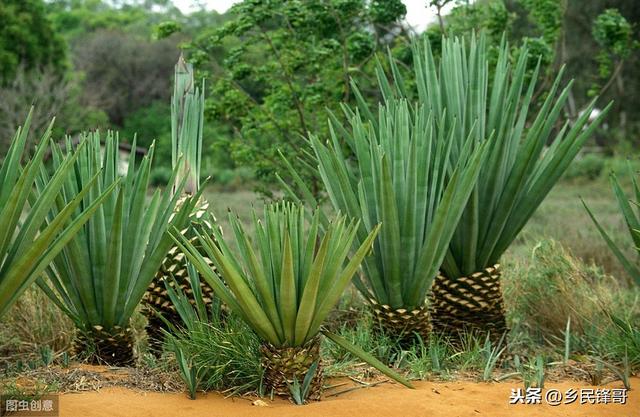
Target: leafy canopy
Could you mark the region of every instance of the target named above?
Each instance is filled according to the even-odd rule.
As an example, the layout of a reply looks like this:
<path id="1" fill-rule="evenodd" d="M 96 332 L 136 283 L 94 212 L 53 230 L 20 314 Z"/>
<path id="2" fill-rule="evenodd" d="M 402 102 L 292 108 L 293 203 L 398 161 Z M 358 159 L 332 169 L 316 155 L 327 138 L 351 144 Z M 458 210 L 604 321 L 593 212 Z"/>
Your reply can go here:
<path id="1" fill-rule="evenodd" d="M 67 65 L 66 44 L 64 40 L 54 29 L 52 24 L 47 15 L 44 0 L 3 0 L 0 5 L 0 85 L 14 77 L 19 66 L 23 64 L 26 70 L 50 67 L 60 74 L 65 70 Z"/>
<path id="2" fill-rule="evenodd" d="M 187 49 L 190 62 L 213 79 L 212 92 L 207 101 L 207 118 L 227 126 L 233 137 L 225 144 L 237 166 L 247 165 L 254 167 L 260 190 L 268 194 L 275 181 L 275 173 L 285 171 L 277 150 L 293 156 L 292 161 L 317 195 L 320 191 L 320 179 L 304 163 L 309 160 L 305 154 L 304 137 L 310 132 L 326 131 L 326 107 L 335 109 L 339 100 L 350 101 L 354 98 L 349 82 L 350 77 L 360 74 L 371 75 L 371 59 L 377 51 L 393 42 L 403 32 L 399 22 L 407 10 L 399 0 L 366 2 L 362 0 L 283 1 L 247 0 L 234 5 L 229 13 L 233 18 L 220 28 L 202 31 Z"/>

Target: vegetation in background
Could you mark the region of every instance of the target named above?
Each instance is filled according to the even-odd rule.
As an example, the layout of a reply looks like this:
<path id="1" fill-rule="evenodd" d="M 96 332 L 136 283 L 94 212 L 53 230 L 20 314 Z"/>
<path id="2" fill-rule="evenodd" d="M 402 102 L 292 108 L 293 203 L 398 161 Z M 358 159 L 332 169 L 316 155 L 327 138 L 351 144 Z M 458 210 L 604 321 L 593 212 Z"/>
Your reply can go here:
<path id="1" fill-rule="evenodd" d="M 0 28 L 0 86 L 5 84 L 17 75 L 18 70 L 22 65 L 25 70 L 35 70 L 47 67 L 51 68 L 56 75 L 60 75 L 68 68 L 66 45 L 62 37 L 55 31 L 47 13 L 47 9 L 43 0 L 3 0 L 0 4 L 0 20 L 2 24 Z"/>
<path id="2" fill-rule="evenodd" d="M 598 179 L 602 174 L 605 169 L 606 162 L 606 158 L 601 155 L 593 153 L 578 155 L 574 161 L 569 166 L 564 174 L 563 178 L 568 180 L 577 179 L 588 181 L 593 181 Z"/>
<path id="3" fill-rule="evenodd" d="M 213 78 L 207 113 L 210 120 L 227 127 L 229 134 L 226 139 L 228 151 L 238 166 L 248 164 L 254 168 L 261 192 L 270 194 L 276 181 L 275 172 L 284 172 L 284 165 L 278 154 L 278 150 L 291 156 L 291 160 L 316 196 L 321 192 L 320 178 L 305 164 L 304 137 L 310 132 L 326 132 L 326 108 L 335 109 L 340 101 L 351 101 L 355 98 L 350 85 L 350 77 L 371 76 L 371 63 L 377 51 L 394 45 L 395 39 L 405 32 L 400 22 L 407 10 L 399 0 L 366 2 L 360 0 L 304 2 L 276 1 L 269 2 L 253 0 L 235 4 L 228 13 L 233 18 L 221 27 L 200 33 L 188 46 L 189 58 L 199 69 Z"/>
<path id="4" fill-rule="evenodd" d="M 258 175 L 258 187 L 269 194 L 273 189 L 274 173 L 283 168 L 274 143 L 303 160 L 293 159 L 299 169 L 306 170 L 300 144 L 308 130 L 326 133 L 324 109 L 342 100 L 354 101 L 348 82 L 351 77 L 359 80 L 365 100 L 373 104 L 376 100 L 373 58 L 388 47 L 404 65 L 411 65 L 411 52 L 405 37 L 412 32 L 402 20 L 406 9 L 400 1 L 366 3 L 360 0 L 314 2 L 312 6 L 302 2 L 265 3 L 255 0 L 242 3 L 223 15 L 201 9 L 184 16 L 169 0 L 111 2 L 104 0 L 29 0 L 37 10 L 43 9 L 52 31 L 66 50 L 67 67 L 61 73 L 63 83 L 73 86 L 61 112 L 55 136 L 77 133 L 86 128 L 118 128 L 129 142 L 137 129 L 142 147 L 157 139 L 156 166 L 168 165 L 169 145 L 166 137 L 135 128 L 146 109 L 157 115 L 157 126 L 169 126 L 167 112 L 158 112 L 156 101 L 167 103 L 169 89 L 141 87 L 146 82 L 139 69 L 146 68 L 146 74 L 159 74 L 154 85 L 166 85 L 179 46 L 184 46 L 190 62 L 196 64 L 212 91 L 208 103 L 207 120 L 216 121 L 216 128 L 205 132 L 203 148 L 214 157 L 204 162 L 205 175 L 213 174 L 215 180 L 231 184 L 245 182 Z M 545 0 L 489 0 L 472 2 L 430 1 L 432 12 L 438 4 L 454 5 L 451 11 L 424 31 L 432 42 L 437 56 L 441 34 L 466 35 L 483 28 L 495 44 L 506 30 L 515 56 L 526 39 L 531 54 L 542 54 L 542 87 L 551 83 L 553 75 L 564 61 L 577 79 L 567 105 L 572 119 L 588 103 L 590 91 L 616 101 L 607 126 L 599 131 L 594 143 L 610 152 L 633 141 L 639 131 L 634 92 L 639 90 L 632 70 L 638 62 L 637 10 L 629 0 L 606 0 L 557 2 Z M 99 56 L 112 64 L 91 69 L 92 48 L 105 51 L 100 45 L 113 45 L 112 53 Z M 11 132 L 24 117 L 24 109 L 17 114 L 0 116 Z M 154 43 L 174 45 L 175 51 L 158 56 L 152 52 L 163 48 Z M 116 87 L 115 79 L 127 86 L 120 94 L 107 94 Z M 117 37 L 122 46 L 110 44 L 104 34 Z M 131 44 L 141 53 L 121 53 Z M 158 69 L 150 68 L 143 59 L 150 56 Z M 133 106 L 117 105 L 119 97 L 137 105 Z M 266 37 L 281 54 L 279 63 Z M 609 68 L 605 76 L 598 75 L 599 68 Z M 32 95 L 21 94 L 25 101 L 33 101 Z"/>
<path id="5" fill-rule="evenodd" d="M 77 79 L 55 74 L 54 70 L 49 67 L 28 71 L 24 67 L 20 67 L 16 76 L 0 88 L 0 145 L 0 155 L 9 147 L 11 137 L 17 126 L 22 123 L 29 108 L 34 102 L 38 106 L 31 111 L 31 122 L 33 131 L 41 131 L 47 128 L 54 116 L 58 122 L 52 128 L 52 138 L 58 138 L 67 133 L 74 133 L 82 126 L 86 124 L 94 127 L 106 126 L 108 122 L 107 116 L 102 110 L 81 104 L 81 88 Z M 27 149 L 31 150 L 36 139 L 33 134 L 27 138 Z"/>
<path id="6" fill-rule="evenodd" d="M 593 36 L 601 49 L 597 56 L 598 68 L 598 78 L 600 82 L 606 82 L 605 86 L 601 86 L 601 90 L 606 90 L 614 80 L 619 79 L 618 77 L 625 60 L 629 58 L 640 45 L 638 41 L 633 39 L 633 30 L 631 24 L 620 13 L 618 9 L 607 9 L 597 17 L 593 24 Z M 591 94 L 598 90 L 591 90 Z"/>
<path id="7" fill-rule="evenodd" d="M 71 59 L 66 42 L 51 22 L 47 6 L 42 0 L 7 0 L 0 4 L 0 95 L 0 160 L 8 148 L 12 134 L 24 120 L 31 106 L 37 106 L 31 112 L 31 123 L 34 131 L 44 131 L 54 116 L 59 120 L 52 130 L 52 136 L 57 137 L 69 130 L 76 131 L 80 129 L 80 122 L 95 125 L 104 122 L 98 109 L 82 107 L 77 100 L 80 94 L 78 82 L 72 71 Z M 31 153 L 36 137 L 27 137 L 27 151 Z"/>
<path id="8" fill-rule="evenodd" d="M 636 254 L 636 259 L 629 259 L 618 244 L 614 241 L 601 225 L 591 211 L 587 205 L 583 203 L 590 216 L 601 235 L 611 250 L 622 264 L 629 275 L 635 280 L 636 284 L 640 285 L 640 268 L 637 257 L 640 252 L 640 187 L 638 186 L 636 174 L 629 163 L 628 166 L 628 174 L 631 178 L 632 188 L 630 195 L 626 194 L 617 178 L 615 173 L 611 173 L 610 178 L 611 185 L 621 213 L 623 217 L 634 247 Z"/>

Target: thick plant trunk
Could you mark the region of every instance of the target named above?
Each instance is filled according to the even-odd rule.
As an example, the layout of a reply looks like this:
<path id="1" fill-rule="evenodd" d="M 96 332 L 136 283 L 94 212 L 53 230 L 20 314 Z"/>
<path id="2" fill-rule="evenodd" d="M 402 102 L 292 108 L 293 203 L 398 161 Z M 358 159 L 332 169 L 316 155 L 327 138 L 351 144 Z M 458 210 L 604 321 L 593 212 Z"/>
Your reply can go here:
<path id="1" fill-rule="evenodd" d="M 149 341 L 150 350 L 157 355 L 161 352 L 164 339 L 163 329 L 170 332 L 170 328 L 157 316 L 158 312 L 169 322 L 178 328 L 183 324 L 169 296 L 165 286 L 165 280 L 173 287 L 177 284 L 188 298 L 191 305 L 195 305 L 195 301 L 187 267 L 186 257 L 177 246 L 173 246 L 166 255 L 159 270 L 147 290 L 143 298 L 142 303 L 145 308 L 143 310 L 148 322 L 146 329 Z M 192 226 L 182 231 L 183 235 L 189 237 L 192 244 L 200 249 L 201 254 L 208 259 L 201 249 L 193 228 L 209 230 L 214 226 L 207 220 L 209 203 L 201 198 L 190 217 Z M 209 311 L 214 298 L 214 291 L 204 279 L 200 279 L 200 288 L 205 305 Z M 184 198 L 178 201 L 176 211 L 184 204 Z M 215 270 L 213 263 L 209 261 L 209 266 Z M 211 220 L 215 222 L 215 217 L 211 216 Z"/>
<path id="2" fill-rule="evenodd" d="M 427 341 L 431 330 L 431 325 L 429 317 L 429 308 L 425 305 L 417 308 L 407 309 L 402 308 L 395 309 L 388 305 L 379 303 L 373 299 L 369 300 L 376 319 L 386 334 L 398 339 L 402 342 L 411 342 L 417 333 L 423 341 Z"/>
<path id="3" fill-rule="evenodd" d="M 182 320 L 168 294 L 165 284 L 165 279 L 173 289 L 177 285 L 188 299 L 191 305 L 195 305 L 195 300 L 188 273 L 185 255 L 176 247 L 172 247 L 164 260 L 161 268 L 156 275 L 145 294 L 142 303 L 145 308 L 142 310 L 147 319 L 146 331 L 149 341 L 149 347 L 154 354 L 160 353 L 164 339 L 163 329 L 169 331 L 171 330 L 162 319 L 158 318 L 158 313 L 171 324 L 177 327 L 182 327 Z M 200 279 L 200 290 L 208 312 L 215 296 L 213 290 L 204 279 Z M 215 266 L 210 262 L 210 267 L 215 270 Z"/>
<path id="4" fill-rule="evenodd" d="M 506 325 L 505 310 L 500 280 L 501 278 L 501 266 L 497 264 L 465 277 L 451 279 L 441 274 L 437 276 L 433 284 L 430 304 L 431 320 L 434 331 L 455 338 L 462 332 L 474 332 L 481 335 L 489 333 L 492 340 L 497 342 L 508 330 Z"/>
<path id="5" fill-rule="evenodd" d="M 274 393 L 273 394 L 287 397 L 291 396 L 290 386 L 293 386 L 295 379 L 301 385 L 314 362 L 319 362 L 310 384 L 308 399 L 319 400 L 322 392 L 323 380 L 323 372 L 320 360 L 320 338 L 315 338 L 302 347 L 277 347 L 267 343 L 263 343 L 261 347 L 262 365 L 264 369 L 263 382 L 266 394 Z"/>
<path id="6" fill-rule="evenodd" d="M 73 344 L 73 351 L 75 355 L 83 356 L 91 363 L 100 365 L 119 366 L 130 366 L 134 364 L 134 336 L 131 328 L 116 326 L 110 329 L 106 329 L 101 326 L 96 325 L 91 330 L 81 330 Z"/>

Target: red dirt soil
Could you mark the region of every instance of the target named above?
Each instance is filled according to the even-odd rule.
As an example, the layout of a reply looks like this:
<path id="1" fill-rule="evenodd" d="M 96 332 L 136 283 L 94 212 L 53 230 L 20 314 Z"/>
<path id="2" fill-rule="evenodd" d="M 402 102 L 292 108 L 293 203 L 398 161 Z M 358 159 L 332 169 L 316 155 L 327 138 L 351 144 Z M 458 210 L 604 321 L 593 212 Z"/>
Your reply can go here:
<path id="1" fill-rule="evenodd" d="M 60 398 L 60 417 L 207 417 L 300 417 L 304 416 L 325 417 L 455 417 L 480 416 L 501 417 L 524 416 L 556 416 L 631 417 L 640 416 L 640 378 L 631 378 L 632 390 L 628 391 L 626 404 L 579 404 L 579 399 L 574 404 L 553 406 L 542 404 L 509 404 L 511 389 L 523 387 L 520 381 L 495 383 L 451 382 L 415 382 L 416 390 L 407 389 L 397 384 L 387 383 L 368 388 L 359 389 L 303 406 L 296 406 L 285 400 L 265 401 L 268 406 L 255 406 L 251 403 L 257 398 L 225 398 L 218 393 L 199 394 L 197 400 L 191 400 L 184 394 L 147 392 L 142 393 L 119 387 L 106 388 L 96 392 L 62 394 Z M 556 389 L 563 393 L 569 389 L 596 388 L 577 381 L 549 382 L 545 389 Z M 613 382 L 603 388 L 622 388 L 621 382 Z"/>

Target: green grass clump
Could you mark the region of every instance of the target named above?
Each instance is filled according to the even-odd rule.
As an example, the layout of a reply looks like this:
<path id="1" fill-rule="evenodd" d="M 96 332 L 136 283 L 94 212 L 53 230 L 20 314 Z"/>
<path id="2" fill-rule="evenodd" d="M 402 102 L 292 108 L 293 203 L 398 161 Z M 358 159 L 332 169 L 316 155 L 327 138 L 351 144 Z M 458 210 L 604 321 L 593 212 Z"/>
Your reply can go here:
<path id="1" fill-rule="evenodd" d="M 368 310 L 361 312 L 360 319 L 354 324 L 344 324 L 335 328 L 335 333 L 346 339 L 350 343 L 359 347 L 385 363 L 391 365 L 395 363 L 399 357 L 401 353 L 396 339 L 383 333 Z M 328 359 L 325 364 L 325 373 L 329 376 L 354 376 L 363 373 L 363 369 L 358 366 L 363 361 L 332 342 L 325 340 L 322 346 L 322 357 Z"/>
<path id="2" fill-rule="evenodd" d="M 621 364 L 628 360 L 631 367 L 636 370 L 640 364 L 640 332 L 636 324 L 640 318 L 639 302 L 640 292 L 635 288 L 627 288 L 612 276 L 602 273 L 601 269 L 578 260 L 560 244 L 552 240 L 544 240 L 535 245 L 528 260 L 520 260 L 505 279 L 505 296 L 512 330 L 511 337 L 512 344 L 529 345 L 527 350 L 540 352 L 550 348 L 565 360 L 576 355 L 594 357 L 611 364 Z M 570 326 L 567 332 L 567 322 L 570 318 Z"/>
<path id="3" fill-rule="evenodd" d="M 223 320 L 216 319 L 210 323 L 202 323 L 199 329 L 179 334 L 174 341 L 181 349 L 183 354 L 191 363 L 191 367 L 197 372 L 198 390 L 218 390 L 230 395 L 258 391 L 260 386 L 263 371 L 260 365 L 259 338 L 242 321 L 234 315 L 230 315 Z"/>
<path id="4" fill-rule="evenodd" d="M 74 325 L 49 299 L 43 292 L 32 286 L 17 300 L 0 322 L 0 363 L 12 357 L 33 358 L 39 356 L 42 349 L 49 348 L 56 354 L 65 350 L 69 349 L 75 333 Z"/>
<path id="5" fill-rule="evenodd" d="M 571 317 L 571 326 L 573 334 L 583 334 L 591 326 L 596 316 L 601 315 L 601 307 L 607 307 L 610 301 L 605 298 L 606 292 L 598 291 L 596 287 L 601 287 L 605 285 L 616 286 L 615 280 L 605 276 L 595 267 L 586 265 L 574 257 L 558 243 L 552 240 L 545 240 L 537 243 L 531 251 L 529 259 L 525 262 L 517 262 L 513 269 L 506 274 L 505 297 L 513 327 L 523 327 L 532 338 L 539 343 L 562 337 L 566 327 L 567 319 Z"/>
<path id="6" fill-rule="evenodd" d="M 180 286 L 172 287 L 169 283 L 165 282 L 169 296 L 180 316 L 182 323 L 177 329 L 172 323 L 166 322 L 173 331 L 167 332 L 168 338 L 165 348 L 176 357 L 181 375 L 193 399 L 197 390 L 218 390 L 232 394 L 259 391 L 263 372 L 260 362 L 260 341 L 256 334 L 235 314 L 223 311 L 219 299 L 215 299 L 208 310 L 200 287 L 200 276 L 190 263 L 188 267 L 191 296 L 194 301 L 193 306 Z"/>

